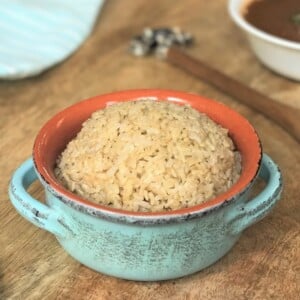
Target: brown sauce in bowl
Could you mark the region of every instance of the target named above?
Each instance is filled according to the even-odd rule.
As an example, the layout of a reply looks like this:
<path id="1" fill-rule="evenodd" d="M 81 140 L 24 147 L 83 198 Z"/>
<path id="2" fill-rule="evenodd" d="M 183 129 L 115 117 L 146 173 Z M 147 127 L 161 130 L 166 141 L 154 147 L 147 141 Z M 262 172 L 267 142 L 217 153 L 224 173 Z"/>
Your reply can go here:
<path id="1" fill-rule="evenodd" d="M 247 5 L 244 7 L 243 14 L 245 19 L 251 24 L 257 28 L 270 34 L 278 37 L 292 41 L 300 42 L 300 0 L 254 0 L 252 1 L 247 1 Z"/>

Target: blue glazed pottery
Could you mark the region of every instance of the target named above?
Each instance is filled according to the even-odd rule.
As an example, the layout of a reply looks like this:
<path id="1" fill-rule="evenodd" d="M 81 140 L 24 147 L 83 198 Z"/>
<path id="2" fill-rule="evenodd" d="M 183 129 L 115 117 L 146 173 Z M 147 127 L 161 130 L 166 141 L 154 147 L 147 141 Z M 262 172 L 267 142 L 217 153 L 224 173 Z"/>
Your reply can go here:
<path id="1" fill-rule="evenodd" d="M 279 199 L 282 187 L 280 170 L 268 155 L 262 154 L 259 140 L 254 130 L 248 121 L 234 111 L 220 103 L 195 95 L 180 92 L 161 90 L 137 90 L 114 93 L 100 96 L 75 104 L 53 117 L 41 130 L 36 139 L 33 151 L 33 157 L 25 161 L 13 174 L 9 188 L 9 193 L 12 204 L 21 215 L 34 224 L 54 234 L 61 245 L 70 255 L 83 264 L 102 273 L 126 279 L 147 281 L 173 279 L 194 273 L 214 263 L 228 252 L 239 238 L 243 230 L 266 216 L 271 210 Z M 189 104 L 200 111 L 204 112 L 217 122 L 227 128 L 242 156 L 242 174 L 237 183 L 225 193 L 203 204 L 188 208 L 166 212 L 147 213 L 124 211 L 92 203 L 66 190 L 56 179 L 53 172 L 56 158 L 66 145 L 78 132 L 83 121 L 88 118 L 93 111 L 100 109 L 112 102 L 135 100 L 146 97 L 156 100 L 171 101 Z M 27 191 L 28 186 L 37 179 L 44 185 L 47 205 L 40 202 L 32 197 Z M 250 199 L 252 188 L 257 178 L 262 178 L 267 184 L 258 195 Z"/>

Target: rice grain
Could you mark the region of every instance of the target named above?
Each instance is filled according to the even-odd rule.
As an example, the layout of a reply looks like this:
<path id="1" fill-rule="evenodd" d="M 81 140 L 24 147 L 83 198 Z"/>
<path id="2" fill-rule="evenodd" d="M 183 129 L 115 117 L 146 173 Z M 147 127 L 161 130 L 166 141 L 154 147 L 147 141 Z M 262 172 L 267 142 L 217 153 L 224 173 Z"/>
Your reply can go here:
<path id="1" fill-rule="evenodd" d="M 131 211 L 165 211 L 178 209 L 202 203 L 224 192 L 236 182 L 240 174 L 241 168 L 241 161 L 240 156 L 228 134 L 228 130 L 217 124 L 204 114 L 186 105 L 180 105 L 164 101 L 145 100 L 117 103 L 95 112 L 83 125 L 76 138 L 71 141 L 58 159 L 55 173 L 60 182 L 68 189 L 86 199 L 100 204 Z"/>

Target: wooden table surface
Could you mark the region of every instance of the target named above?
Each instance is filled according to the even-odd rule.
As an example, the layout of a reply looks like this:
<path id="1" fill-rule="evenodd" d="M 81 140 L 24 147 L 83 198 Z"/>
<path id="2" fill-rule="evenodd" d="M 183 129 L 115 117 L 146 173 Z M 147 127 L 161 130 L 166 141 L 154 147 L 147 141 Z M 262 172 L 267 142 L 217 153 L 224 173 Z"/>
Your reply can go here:
<path id="1" fill-rule="evenodd" d="M 187 52 L 233 77 L 279 101 L 300 109 L 300 84 L 278 76 L 262 66 L 255 58 L 249 48 L 245 37 L 230 20 L 224 0 L 149 1 L 137 0 L 109 0 L 105 5 L 91 35 L 75 54 L 61 64 L 34 78 L 15 81 L 0 81 L 0 168 L 1 172 L 0 191 L 0 299 L 287 299 L 300 299 L 300 199 L 299 194 L 300 160 L 299 144 L 274 123 L 206 84 L 162 61 L 152 58 L 134 58 L 127 53 L 129 38 L 148 26 L 177 25 L 195 34 L 196 45 Z M 166 88 L 194 92 L 220 101 L 232 107 L 248 118 L 255 126 L 261 138 L 264 150 L 280 165 L 284 178 L 284 189 L 281 200 L 272 213 L 263 220 L 245 231 L 231 252 L 214 265 L 196 274 L 181 279 L 164 282 L 133 282 L 114 278 L 94 272 L 74 260 L 63 251 L 53 235 L 34 226 L 18 215 L 10 203 L 7 193 L 8 183 L 13 170 L 30 155 L 35 136 L 45 121 L 58 111 L 82 99 L 112 91 L 136 88 Z M 43 193 L 38 183 L 30 190 L 35 197 L 42 199 Z"/>

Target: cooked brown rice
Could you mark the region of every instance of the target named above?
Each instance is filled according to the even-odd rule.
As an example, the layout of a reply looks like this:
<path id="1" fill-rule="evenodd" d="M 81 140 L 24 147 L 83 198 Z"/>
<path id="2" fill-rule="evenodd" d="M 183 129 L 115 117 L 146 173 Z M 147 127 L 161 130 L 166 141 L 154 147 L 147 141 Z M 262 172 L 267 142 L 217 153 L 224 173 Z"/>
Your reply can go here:
<path id="1" fill-rule="evenodd" d="M 88 200 L 101 204 L 132 211 L 165 211 L 188 207 L 202 203 L 225 191 L 238 179 L 240 172 L 240 157 L 228 135 L 228 131 L 217 124 L 208 117 L 190 107 L 163 101 L 144 100 L 113 104 L 102 110 L 96 111 L 84 124 L 77 136 L 70 142 L 57 161 L 56 175 L 66 188 Z"/>

